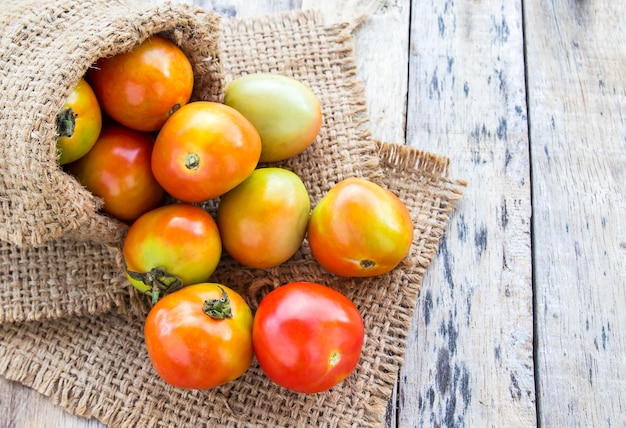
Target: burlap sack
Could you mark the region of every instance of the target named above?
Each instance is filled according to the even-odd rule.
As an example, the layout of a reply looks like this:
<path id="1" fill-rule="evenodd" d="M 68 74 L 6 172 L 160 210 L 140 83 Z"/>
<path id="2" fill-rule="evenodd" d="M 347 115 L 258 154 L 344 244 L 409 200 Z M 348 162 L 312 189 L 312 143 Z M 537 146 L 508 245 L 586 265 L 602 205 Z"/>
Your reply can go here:
<path id="1" fill-rule="evenodd" d="M 101 242 L 118 242 L 126 229 L 122 224 L 97 213 L 100 202 L 57 166 L 55 116 L 77 82 L 97 59 L 129 50 L 153 34 L 159 33 L 176 43 L 190 57 L 196 77 L 194 99 L 218 100 L 222 92 L 223 84 L 218 54 L 219 16 L 214 13 L 205 13 L 180 5 L 152 6 L 137 1 L 81 0 L 57 0 L 51 1 L 12 0 L 3 2 L 0 15 L 0 103 L 0 240 L 20 246 L 38 245 L 59 237 L 84 238 Z"/>
<path id="2" fill-rule="evenodd" d="M 37 256 L 44 265 L 67 257 L 66 265 L 76 268 L 75 248 L 87 248 L 84 259 L 99 255 L 91 264 L 103 266 L 89 274 L 99 278 L 93 290 L 82 289 L 84 297 L 93 292 L 99 296 L 100 307 L 86 307 L 79 301 L 66 301 L 72 289 L 62 271 L 56 271 L 57 281 L 49 277 L 45 268 L 32 269 L 22 250 L 5 246 L 0 253 L 3 279 L 10 277 L 20 294 L 0 289 L 4 320 L 0 328 L 0 374 L 36 389 L 70 412 L 97 419 L 111 426 L 312 426 L 380 426 L 402 361 L 409 328 L 423 274 L 434 255 L 455 202 L 460 198 L 464 182 L 448 178 L 448 159 L 401 146 L 375 142 L 369 138 L 362 89 L 357 80 L 351 40 L 354 24 L 325 26 L 316 14 L 298 12 L 254 19 L 224 20 L 220 51 L 226 81 L 246 72 L 275 71 L 298 77 L 310 85 L 320 96 L 325 120 L 319 140 L 304 154 L 281 164 L 300 173 L 315 203 L 338 180 L 353 175 L 369 177 L 400 196 L 411 210 L 416 229 L 411 253 L 398 269 L 387 275 L 368 279 L 340 279 L 325 272 L 313 261 L 306 243 L 294 258 L 279 267 L 266 270 L 244 269 L 226 256 L 211 280 L 224 282 L 243 294 L 254 309 L 266 291 L 293 280 L 317 281 L 335 287 L 354 301 L 364 318 L 366 337 L 360 364 L 348 379 L 326 393 L 311 395 L 295 394 L 275 386 L 264 376 L 255 360 L 250 370 L 238 380 L 209 391 L 185 391 L 165 385 L 151 369 L 143 343 L 142 324 L 147 306 L 137 305 L 141 298 L 120 280 L 122 274 L 114 267 L 119 261 L 119 247 L 64 239 L 31 251 L 43 250 Z M 39 304 L 37 291 L 52 290 L 53 303 Z M 12 302 L 22 306 L 22 312 L 9 312 Z M 204 206 L 211 212 L 216 207 L 210 202 Z M 26 318 L 39 321 L 16 322 Z"/>

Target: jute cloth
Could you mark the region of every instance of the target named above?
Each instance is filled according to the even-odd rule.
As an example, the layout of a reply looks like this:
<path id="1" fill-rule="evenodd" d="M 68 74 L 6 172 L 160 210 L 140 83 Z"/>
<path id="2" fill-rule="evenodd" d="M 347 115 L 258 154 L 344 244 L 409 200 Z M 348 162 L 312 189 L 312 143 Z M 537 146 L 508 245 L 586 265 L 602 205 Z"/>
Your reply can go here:
<path id="1" fill-rule="evenodd" d="M 216 17 L 179 6 L 159 7 L 118 2 L 57 1 L 63 12 L 18 12 L 13 5 L 7 9 L 11 19 L 0 16 L 2 26 L 13 25 L 13 32 L 3 32 L 0 47 L 3 89 L 11 78 L 27 91 L 34 75 L 17 76 L 4 71 L 5 60 L 27 64 L 40 58 L 27 53 L 19 60 L 17 51 L 7 54 L 14 42 L 7 37 L 51 38 L 56 34 L 51 28 L 83 36 L 84 22 L 99 21 L 94 31 L 103 38 L 102 50 L 133 44 L 115 32 L 98 33 L 111 26 L 127 30 L 135 42 L 154 33 L 205 34 L 208 45 L 218 40 L 218 51 L 210 54 L 212 80 L 194 94 L 197 99 L 221 98 L 224 83 L 242 74 L 260 71 L 280 72 L 303 80 L 319 95 L 325 120 L 319 137 L 305 153 L 279 164 L 301 175 L 314 205 L 337 181 L 350 176 L 368 177 L 397 194 L 409 206 L 416 229 L 410 254 L 393 273 L 369 279 L 341 279 L 322 270 L 312 258 L 306 242 L 290 262 L 267 270 L 244 268 L 225 256 L 211 279 L 239 290 L 254 309 L 266 292 L 290 281 L 303 280 L 323 283 L 344 292 L 359 307 L 367 330 L 362 357 L 355 372 L 339 385 L 324 393 L 309 395 L 293 393 L 276 386 L 265 377 L 255 361 L 242 378 L 208 391 L 185 391 L 168 386 L 152 371 L 143 342 L 142 327 L 148 303 L 126 283 L 120 268 L 120 248 L 125 228 L 96 212 L 98 205 L 66 176 L 39 191 L 31 187 L 27 173 L 18 186 L 24 186 L 22 199 L 36 192 L 45 201 L 54 194 L 70 198 L 67 187 L 78 190 L 87 222 L 59 218 L 68 214 L 62 201 L 58 207 L 48 204 L 20 205 L 15 184 L 20 168 L 48 177 L 64 174 L 42 154 L 36 169 L 17 157 L 31 153 L 25 148 L 11 152 L 11 144 L 31 145 L 31 151 L 46 151 L 54 157 L 54 139 L 46 132 L 20 128 L 19 115 L 1 114 L 2 156 L 12 153 L 16 158 L 3 165 L 0 189 L 1 208 L 20 206 L 20 215 L 5 214 L 0 240 L 0 374 L 37 390 L 71 413 L 97 419 L 110 426 L 273 426 L 380 426 L 403 358 L 407 335 L 424 272 L 435 255 L 450 215 L 465 183 L 449 178 L 449 159 L 399 145 L 377 142 L 370 138 L 362 88 L 357 77 L 351 41 L 357 24 L 325 25 L 315 12 L 298 12 L 237 20 L 224 18 L 216 31 Z M 67 79 L 77 79 L 81 71 L 66 71 L 67 62 L 56 62 L 65 77 L 50 82 L 58 91 L 46 113 L 29 126 L 46 126 L 53 113 L 67 87 Z M 203 206 L 214 214 L 215 200 Z M 18 138 L 14 144 L 3 139 L 6 135 Z M 24 45 L 52 43 L 41 39 Z M 131 12 L 141 16 L 141 21 L 132 20 Z M 76 63 L 73 51 L 64 53 Z"/>

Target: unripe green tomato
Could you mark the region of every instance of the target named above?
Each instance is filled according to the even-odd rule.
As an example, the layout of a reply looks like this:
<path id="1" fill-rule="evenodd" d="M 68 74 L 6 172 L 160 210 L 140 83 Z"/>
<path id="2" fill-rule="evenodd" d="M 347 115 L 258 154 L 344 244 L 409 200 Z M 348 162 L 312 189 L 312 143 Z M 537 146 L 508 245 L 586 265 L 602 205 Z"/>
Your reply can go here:
<path id="1" fill-rule="evenodd" d="M 226 87 L 224 103 L 234 108 L 244 115 L 254 126 L 260 134 L 262 142 L 262 150 L 260 162 L 273 162 L 287 159 L 300 153 L 311 145 L 319 133 L 322 123 L 322 115 L 319 100 L 309 87 L 297 80 L 287 76 L 271 73 L 257 73 L 243 76 L 236 79 Z"/>
<path id="2" fill-rule="evenodd" d="M 221 197 L 217 213 L 217 223 L 221 236 L 223 248 L 236 260 L 249 267 L 264 268 L 276 266 L 284 262 L 294 255 L 300 247 L 304 239 L 310 212 L 310 200 L 307 190 L 299 177 L 291 171 L 281 168 L 258 168 L 238 186 Z"/>

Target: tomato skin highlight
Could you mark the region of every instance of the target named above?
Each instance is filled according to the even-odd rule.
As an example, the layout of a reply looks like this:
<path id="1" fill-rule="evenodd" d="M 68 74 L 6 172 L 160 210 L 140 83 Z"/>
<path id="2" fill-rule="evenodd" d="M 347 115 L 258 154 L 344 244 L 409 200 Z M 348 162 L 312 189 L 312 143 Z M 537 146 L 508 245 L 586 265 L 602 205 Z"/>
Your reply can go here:
<path id="1" fill-rule="evenodd" d="M 82 78 L 73 89 L 57 117 L 57 128 L 59 135 L 57 142 L 57 148 L 59 152 L 58 164 L 63 165 L 68 164 L 77 160 L 86 154 L 96 142 L 102 129 L 102 115 L 98 100 L 90 85 Z"/>
<path id="2" fill-rule="evenodd" d="M 217 214 L 217 221 L 225 250 L 235 259 L 246 266 L 258 268 L 267 268 L 279 265 L 293 256 L 300 247 L 304 239 L 310 211 L 310 199 L 306 188 L 301 180 L 294 172 L 281 168 L 258 168 L 239 185 L 220 198 Z"/>
<path id="3" fill-rule="evenodd" d="M 123 244 L 123 255 L 127 270 L 140 273 L 147 273 L 156 268 L 160 268 L 169 275 L 179 278 L 184 286 L 208 281 L 218 265 L 222 250 L 221 241 L 217 225 L 211 215 L 200 207 L 183 203 L 162 206 L 145 213 L 134 222 L 129 229 Z M 132 285 L 142 293 L 151 294 L 151 286 L 127 276 Z"/>
<path id="4" fill-rule="evenodd" d="M 154 369 L 164 381 L 176 387 L 188 389 L 210 389 L 236 379 L 246 372 L 253 360 L 251 333 L 253 318 L 250 308 L 242 297 L 227 286 L 213 283 L 202 283 L 185 287 L 164 297 L 153 306 L 145 320 L 144 329 L 145 344 Z M 232 318 L 214 319 L 202 311 L 205 301 L 223 299 L 223 293 L 227 294 L 232 314 Z"/>
<path id="5" fill-rule="evenodd" d="M 258 164 L 261 151 L 261 143 L 259 134 L 252 124 L 236 110 L 220 103 L 204 101 L 196 101 L 183 106 L 171 116 L 161 129 L 156 139 L 152 157 L 152 169 L 156 178 L 166 191 L 175 198 L 190 203 L 202 202 L 219 196 L 234 188 L 252 173 Z"/>
<path id="6" fill-rule="evenodd" d="M 390 272 L 405 258 L 411 247 L 414 229 L 411 216 L 406 206 L 395 194 L 368 180 L 361 178 L 349 178 L 340 182 L 327 193 L 312 210 L 307 232 L 312 255 L 326 270 L 339 276 L 352 277 L 370 277 Z"/>
<path id="7" fill-rule="evenodd" d="M 88 153 L 76 161 L 66 166 L 68 172 L 73 175 L 90 191 L 104 201 L 103 211 L 122 221 L 131 222 L 144 213 L 154 208 L 160 204 L 164 195 L 164 191 L 155 179 L 151 171 L 151 155 L 153 144 L 152 137 L 148 134 L 132 130 L 119 125 L 104 127 L 97 141 Z"/>
<path id="8" fill-rule="evenodd" d="M 149 132 L 158 130 L 175 110 L 189 102 L 193 90 L 194 80 L 192 65 L 183 51 L 170 41 L 162 37 L 154 35 L 130 51 L 98 60 L 88 72 L 87 77 L 100 101 L 102 109 L 117 122 L 135 130 Z"/>
<path id="9" fill-rule="evenodd" d="M 255 354 L 264 373 L 275 383 L 290 390 L 303 393 L 315 393 L 327 390 L 341 382 L 353 372 L 359 361 L 364 339 L 364 327 L 362 318 L 356 306 L 345 296 L 332 288 L 320 284 L 307 282 L 294 282 L 282 286 L 267 294 L 261 301 L 254 317 L 252 337 Z"/>

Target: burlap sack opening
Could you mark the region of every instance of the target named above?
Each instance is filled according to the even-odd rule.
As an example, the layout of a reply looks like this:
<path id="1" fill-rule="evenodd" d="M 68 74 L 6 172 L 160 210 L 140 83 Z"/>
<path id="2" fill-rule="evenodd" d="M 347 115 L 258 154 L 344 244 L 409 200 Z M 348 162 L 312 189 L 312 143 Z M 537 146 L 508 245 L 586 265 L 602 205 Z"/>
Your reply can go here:
<path id="1" fill-rule="evenodd" d="M 101 202 L 56 164 L 56 138 L 55 117 L 73 87 L 97 59 L 129 50 L 154 34 L 160 34 L 176 43 L 190 57 L 196 78 L 193 99 L 219 100 L 223 91 L 223 78 L 218 49 L 220 16 L 213 12 L 205 12 L 182 5 L 150 5 L 143 2 L 60 0 L 46 2 L 10 0 L 0 12 L 0 99 L 2 106 L 0 113 L 0 240 L 19 246 L 36 246 L 60 237 L 91 240 L 106 243 L 118 243 L 123 236 L 125 225 L 99 213 Z"/>

